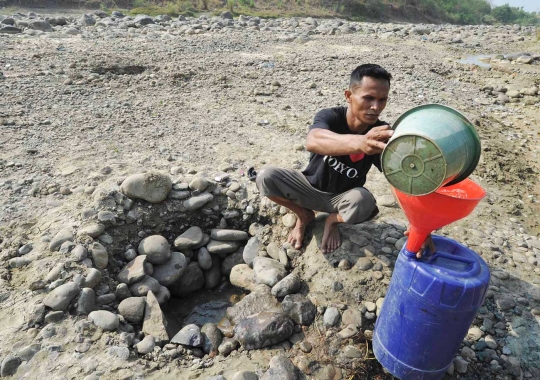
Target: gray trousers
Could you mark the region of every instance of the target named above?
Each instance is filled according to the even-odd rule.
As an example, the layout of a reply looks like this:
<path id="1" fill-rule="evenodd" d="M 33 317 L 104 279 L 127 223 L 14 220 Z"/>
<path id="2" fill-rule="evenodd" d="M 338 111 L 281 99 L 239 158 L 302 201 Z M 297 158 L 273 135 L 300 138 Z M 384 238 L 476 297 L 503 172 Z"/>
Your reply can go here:
<path id="1" fill-rule="evenodd" d="M 352 224 L 360 223 L 373 218 L 379 213 L 374 197 L 368 190 L 362 187 L 354 188 L 343 193 L 339 194 L 329 193 L 321 191 L 313 187 L 301 172 L 269 166 L 265 166 L 259 171 L 256 180 L 256 184 L 260 192 L 263 196 L 284 198 L 292 202 L 297 205 L 313 211 L 320 211 L 330 213 L 338 213 L 343 219 L 345 223 Z"/>

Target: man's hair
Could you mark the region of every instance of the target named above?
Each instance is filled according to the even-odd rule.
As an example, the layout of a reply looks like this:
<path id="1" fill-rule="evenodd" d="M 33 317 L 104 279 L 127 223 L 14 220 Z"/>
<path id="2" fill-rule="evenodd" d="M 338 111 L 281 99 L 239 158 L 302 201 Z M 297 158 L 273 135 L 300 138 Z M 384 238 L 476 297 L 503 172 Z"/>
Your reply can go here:
<path id="1" fill-rule="evenodd" d="M 360 85 L 362 81 L 363 77 L 369 77 L 382 80 L 387 80 L 389 84 L 393 76 L 382 67 L 376 64 L 362 64 L 355 69 L 351 74 L 349 87 L 351 90 Z"/>

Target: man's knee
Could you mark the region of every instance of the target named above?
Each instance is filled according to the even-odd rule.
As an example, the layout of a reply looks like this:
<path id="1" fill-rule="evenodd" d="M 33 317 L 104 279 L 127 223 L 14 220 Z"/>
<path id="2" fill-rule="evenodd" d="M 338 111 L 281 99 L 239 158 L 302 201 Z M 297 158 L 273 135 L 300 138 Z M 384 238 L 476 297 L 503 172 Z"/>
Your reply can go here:
<path id="1" fill-rule="evenodd" d="M 378 214 L 378 208 L 374 197 L 369 191 L 363 188 L 356 188 L 349 191 L 342 201 L 339 207 L 339 213 L 347 224 L 353 224 L 360 223 L 373 218 Z"/>
<path id="2" fill-rule="evenodd" d="M 274 181 L 278 168 L 271 166 L 265 166 L 258 171 L 256 179 L 256 185 L 262 195 L 272 194 L 275 190 L 275 185 Z"/>

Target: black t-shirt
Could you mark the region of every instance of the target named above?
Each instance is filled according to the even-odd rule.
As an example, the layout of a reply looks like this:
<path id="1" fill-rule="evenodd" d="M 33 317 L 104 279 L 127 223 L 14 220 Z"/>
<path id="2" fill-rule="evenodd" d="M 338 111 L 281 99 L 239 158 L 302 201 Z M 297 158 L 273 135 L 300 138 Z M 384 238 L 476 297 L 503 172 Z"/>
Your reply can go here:
<path id="1" fill-rule="evenodd" d="M 356 187 L 362 187 L 365 183 L 367 174 L 373 163 L 381 172 L 380 154 L 372 155 L 356 155 L 353 160 L 350 155 L 342 156 L 323 156 L 312 152 L 310 158 L 308 165 L 303 173 L 312 186 L 321 191 L 332 193 L 342 193 Z M 353 134 L 349 128 L 346 117 L 347 107 L 333 107 L 335 108 L 324 109 L 318 112 L 315 117 L 313 125 L 309 129 L 310 131 L 317 128 L 326 129 L 339 134 Z M 374 127 L 387 124 L 388 123 L 378 120 L 375 124 L 369 127 L 363 134 L 365 134 Z"/>

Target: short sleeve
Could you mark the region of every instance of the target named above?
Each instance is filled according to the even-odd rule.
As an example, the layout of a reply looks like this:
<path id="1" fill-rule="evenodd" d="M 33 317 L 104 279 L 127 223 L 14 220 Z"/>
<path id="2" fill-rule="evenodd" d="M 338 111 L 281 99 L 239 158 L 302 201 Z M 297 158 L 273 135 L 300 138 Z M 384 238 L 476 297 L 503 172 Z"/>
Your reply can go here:
<path id="1" fill-rule="evenodd" d="M 324 129 L 329 130 L 332 128 L 330 126 L 335 123 L 336 117 L 335 111 L 334 113 L 332 109 L 322 109 L 315 115 L 313 124 L 309 127 L 309 131 L 320 128 L 320 129 Z"/>

